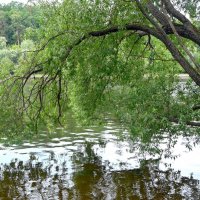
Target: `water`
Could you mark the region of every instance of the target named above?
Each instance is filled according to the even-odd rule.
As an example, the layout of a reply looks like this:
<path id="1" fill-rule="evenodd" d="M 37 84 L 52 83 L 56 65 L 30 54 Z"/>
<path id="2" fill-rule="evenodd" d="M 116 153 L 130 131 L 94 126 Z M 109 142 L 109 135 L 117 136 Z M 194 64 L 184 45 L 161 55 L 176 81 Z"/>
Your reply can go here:
<path id="1" fill-rule="evenodd" d="M 58 129 L 52 133 L 42 132 L 32 141 L 25 140 L 22 144 L 14 145 L 7 147 L 0 145 L 0 199 L 29 199 L 33 200 L 52 199 L 96 200 L 100 199 L 111 200 L 131 199 L 136 200 L 165 200 L 172 199 L 177 200 L 181 199 L 192 200 L 196 200 L 200 199 L 200 161 L 199 156 L 200 152 L 199 139 L 194 137 L 187 138 L 167 136 L 158 143 L 153 143 L 149 149 L 158 146 L 163 151 L 157 155 L 154 151 L 150 152 L 141 151 L 141 146 L 139 142 L 132 142 L 126 137 L 127 133 L 111 120 L 103 127 L 93 127 L 87 128 L 75 127 L 67 129 Z"/>

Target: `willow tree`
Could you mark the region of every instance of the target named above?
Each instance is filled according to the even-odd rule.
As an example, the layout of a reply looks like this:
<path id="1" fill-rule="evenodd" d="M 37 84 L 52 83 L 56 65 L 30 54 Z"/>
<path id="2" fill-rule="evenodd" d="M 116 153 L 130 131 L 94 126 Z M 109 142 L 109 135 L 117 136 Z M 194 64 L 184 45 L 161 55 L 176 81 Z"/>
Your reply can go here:
<path id="1" fill-rule="evenodd" d="M 192 121 L 199 121 L 199 94 L 200 78 L 199 55 L 200 37 L 199 20 L 199 5 L 197 0 L 189 1 L 185 0 L 172 2 L 168 0 L 132 0 L 128 1 L 116 0 L 97 0 L 91 1 L 83 0 L 79 1 L 67 0 L 62 2 L 52 3 L 43 3 L 44 13 L 41 27 L 37 34 L 40 39 L 36 50 L 22 53 L 28 62 L 23 59 L 20 67 L 16 70 L 15 75 L 5 82 L 11 87 L 6 86 L 6 90 L 13 96 L 5 101 L 13 104 L 11 99 L 15 98 L 15 106 L 11 108 L 21 116 L 25 116 L 35 120 L 55 117 L 59 121 L 64 120 L 65 113 L 68 108 L 72 110 L 77 119 L 84 122 L 89 120 L 103 118 L 105 107 L 108 112 L 116 114 L 122 123 L 129 127 L 134 134 L 138 133 L 148 138 L 150 133 L 156 133 L 170 129 L 172 121 L 180 123 L 182 128 L 186 125 L 200 125 Z M 190 77 L 192 84 L 185 84 L 186 92 L 178 82 L 178 73 L 186 72 Z"/>

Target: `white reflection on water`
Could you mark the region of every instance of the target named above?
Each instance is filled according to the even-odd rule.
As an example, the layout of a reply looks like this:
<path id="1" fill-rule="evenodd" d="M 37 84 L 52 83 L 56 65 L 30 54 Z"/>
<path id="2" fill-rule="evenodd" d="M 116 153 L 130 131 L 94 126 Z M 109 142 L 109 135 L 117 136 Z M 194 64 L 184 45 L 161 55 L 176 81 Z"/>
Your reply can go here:
<path id="1" fill-rule="evenodd" d="M 184 176 L 190 177 L 192 173 L 193 178 L 200 180 L 200 145 L 192 145 L 193 142 L 195 142 L 195 138 L 189 137 L 191 145 L 190 143 L 192 149 L 190 149 L 187 147 L 187 143 L 188 141 L 184 138 L 180 136 L 178 139 L 177 143 L 172 150 L 173 155 L 177 155 L 176 159 L 168 159 L 162 158 L 162 163 L 161 161 L 160 168 L 161 170 L 165 170 L 166 169 L 165 164 L 167 163 L 171 165 L 171 168 L 175 170 L 176 171 L 181 171 L 181 174 Z"/>
<path id="2" fill-rule="evenodd" d="M 159 158 L 148 154 L 140 154 L 138 146 L 140 144 L 133 144 L 128 141 L 122 141 L 114 134 L 116 130 L 110 126 L 106 126 L 104 130 L 99 134 L 91 133 L 95 131 L 91 129 L 85 129 L 89 132 L 75 133 L 71 133 L 71 138 L 66 132 L 66 136 L 58 137 L 57 135 L 47 142 L 43 141 L 30 143 L 26 142 L 21 145 L 13 145 L 10 147 L 5 147 L 1 144 L 0 157 L 0 165 L 8 164 L 15 160 L 22 161 L 25 163 L 30 160 L 30 155 L 34 155 L 38 162 L 42 162 L 44 166 L 50 165 L 50 154 L 53 153 L 55 158 L 53 158 L 61 163 L 66 162 L 67 164 L 67 168 L 70 169 L 70 173 L 72 173 L 74 168 L 71 157 L 75 154 L 80 153 L 83 157 L 87 156 L 86 151 L 87 146 L 85 142 L 92 143 L 91 150 L 96 154 L 94 155 L 100 158 L 102 163 L 106 168 L 106 170 L 113 171 L 127 170 L 140 168 L 140 161 L 143 160 L 157 159 Z M 183 137 L 179 137 L 175 146 L 171 149 L 172 157 L 175 155 L 176 159 L 166 158 L 163 155 L 159 164 L 159 170 L 165 170 L 169 167 L 177 171 L 181 171 L 182 176 L 186 176 L 188 177 L 192 174 L 193 178 L 200 180 L 200 161 L 199 157 L 200 151 L 200 146 L 193 146 L 191 151 L 186 146 L 187 141 Z M 166 144 L 165 142 L 160 144 L 160 148 L 165 148 Z M 194 138 L 190 138 L 192 143 L 193 139 Z M 103 145 L 99 144 L 100 140 Z"/>

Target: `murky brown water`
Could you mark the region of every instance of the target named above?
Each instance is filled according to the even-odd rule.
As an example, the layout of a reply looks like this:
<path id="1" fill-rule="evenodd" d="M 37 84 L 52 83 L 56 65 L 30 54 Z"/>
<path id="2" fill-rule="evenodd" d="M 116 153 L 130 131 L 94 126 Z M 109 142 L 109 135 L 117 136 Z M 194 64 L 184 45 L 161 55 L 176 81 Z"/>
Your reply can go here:
<path id="1" fill-rule="evenodd" d="M 100 199 L 111 200 L 170 200 L 168 199 L 177 200 L 181 199 L 192 200 L 196 200 L 200 199 L 200 187 L 199 183 L 200 177 L 200 150 L 198 138 L 186 138 L 178 137 L 176 145 L 172 142 L 175 140 L 166 138 L 159 142 L 160 148 L 164 150 L 160 155 L 146 152 L 141 152 L 139 143 L 129 141 L 118 136 L 123 131 L 114 123 L 109 120 L 107 125 L 101 128 L 84 129 L 80 128 L 66 130 L 60 129 L 53 133 L 49 134 L 42 132 L 33 142 L 25 141 L 20 145 L 15 145 L 8 147 L 0 145 L 0 200 L 14 199 L 49 200 L 63 199 L 86 200 L 96 200 Z M 190 143 L 193 146 L 189 146 L 188 139 Z"/>

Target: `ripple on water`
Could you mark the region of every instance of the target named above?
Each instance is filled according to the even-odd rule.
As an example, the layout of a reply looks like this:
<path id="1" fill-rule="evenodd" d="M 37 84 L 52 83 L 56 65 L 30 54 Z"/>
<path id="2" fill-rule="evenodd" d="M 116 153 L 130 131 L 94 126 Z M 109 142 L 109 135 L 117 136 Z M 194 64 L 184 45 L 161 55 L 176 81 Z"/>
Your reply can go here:
<path id="1" fill-rule="evenodd" d="M 56 147 L 62 147 L 68 145 L 66 144 L 70 144 L 68 143 L 63 141 L 61 142 L 52 142 L 54 143 L 50 142 L 46 143 L 46 145 L 44 146 L 53 148 Z"/>
<path id="2" fill-rule="evenodd" d="M 23 146 L 26 147 L 34 147 L 36 143 L 35 144 L 31 143 L 23 143 Z"/>
<path id="3" fill-rule="evenodd" d="M 107 126 L 96 132 L 91 129 L 83 129 L 80 133 L 76 132 L 72 133 L 68 130 L 62 130 L 62 134 L 56 133 L 49 138 L 45 134 L 41 136 L 46 138 L 37 138 L 38 142 L 34 141 L 32 143 L 25 141 L 24 144 L 10 147 L 0 146 L 5 149 L 0 151 L 0 199 L 22 199 L 26 196 L 29 199 L 107 199 L 119 199 L 123 196 L 123 199 L 145 199 L 173 199 L 170 195 L 174 195 L 174 199 L 183 199 L 181 195 L 187 199 L 193 200 L 197 200 L 199 196 L 194 196 L 200 193 L 200 189 L 199 184 L 191 181 L 200 180 L 200 162 L 198 158 L 200 151 L 198 144 L 192 151 L 188 151 L 182 146 L 188 143 L 181 141 L 176 143 L 174 150 L 169 149 L 175 154 L 180 154 L 175 160 L 163 157 L 159 158 L 148 154 L 141 154 L 139 148 L 139 143 L 130 143 L 127 141 L 120 141 L 116 133 L 122 129 L 115 127 L 112 121 Z M 159 144 L 163 149 L 168 143 L 167 139 Z M 171 167 L 165 166 L 168 161 Z M 193 172 L 192 176 L 197 179 L 191 179 L 191 172 Z M 126 130 L 123 134 L 127 134 Z"/>
<path id="4" fill-rule="evenodd" d="M 60 138 L 52 138 L 51 141 L 60 142 Z"/>
<path id="5" fill-rule="evenodd" d="M 92 129 L 83 129 L 87 132 L 94 132 L 94 130 Z"/>

